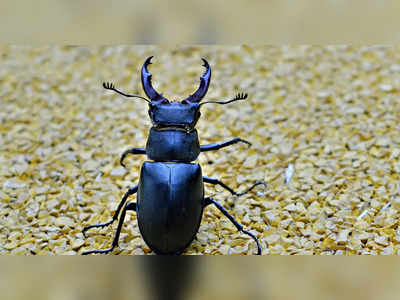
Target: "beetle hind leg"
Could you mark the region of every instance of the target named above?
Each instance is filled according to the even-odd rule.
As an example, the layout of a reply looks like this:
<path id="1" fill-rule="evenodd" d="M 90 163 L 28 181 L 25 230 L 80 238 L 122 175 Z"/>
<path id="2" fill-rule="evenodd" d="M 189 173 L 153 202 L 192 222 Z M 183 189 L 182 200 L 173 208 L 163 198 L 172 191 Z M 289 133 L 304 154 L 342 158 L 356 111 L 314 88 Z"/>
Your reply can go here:
<path id="1" fill-rule="evenodd" d="M 204 207 L 209 206 L 207 205 L 213 204 L 234 224 L 238 231 L 243 232 L 243 233 L 248 235 L 252 238 L 253 238 L 257 245 L 257 255 L 261 255 L 261 247 L 259 242 L 256 236 L 253 234 L 243 229 L 243 226 L 235 220 L 235 218 L 231 215 L 229 213 L 225 208 L 211 197 L 208 197 L 204 199 L 205 202 Z"/>
<path id="2" fill-rule="evenodd" d="M 86 231 L 92 228 L 96 228 L 98 227 L 102 228 L 110 225 L 115 221 L 118 219 L 119 212 L 120 212 L 128 197 L 136 193 L 138 189 L 138 185 L 134 187 L 130 188 L 125 194 L 122 199 L 116 211 L 113 216 L 112 220 L 109 221 L 105 223 L 100 224 L 96 224 L 85 226 L 82 232 L 84 236 L 85 238 L 86 236 Z"/>
<path id="3" fill-rule="evenodd" d="M 263 181 L 258 181 L 255 183 L 249 188 L 243 192 L 239 193 L 235 191 L 221 181 L 217 179 L 205 176 L 203 176 L 203 180 L 205 183 L 209 183 L 215 185 L 219 185 L 230 192 L 233 195 L 238 196 L 242 196 L 248 193 L 254 188 L 259 185 L 264 185 L 265 188 L 268 185 Z"/>
<path id="4" fill-rule="evenodd" d="M 128 202 L 122 211 L 117 230 L 111 248 L 103 250 L 92 250 L 83 252 L 82 255 L 95 254 L 106 254 L 114 250 L 114 248 L 118 246 L 118 242 L 124 220 L 125 219 L 126 211 L 131 210 L 136 211 L 136 203 L 132 202 Z"/>

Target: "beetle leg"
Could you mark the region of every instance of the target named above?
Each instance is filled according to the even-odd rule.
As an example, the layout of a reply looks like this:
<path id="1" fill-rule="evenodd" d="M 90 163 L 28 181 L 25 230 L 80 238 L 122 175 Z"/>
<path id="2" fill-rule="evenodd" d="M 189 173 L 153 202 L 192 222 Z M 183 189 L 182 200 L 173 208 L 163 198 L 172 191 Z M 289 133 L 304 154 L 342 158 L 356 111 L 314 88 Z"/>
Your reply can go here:
<path id="1" fill-rule="evenodd" d="M 146 154 L 146 150 L 143 148 L 131 148 L 133 149 L 129 149 L 125 151 L 124 151 L 121 157 L 120 162 L 121 166 L 126 167 L 123 162 L 123 161 L 128 154 L 134 154 L 132 155 L 142 154 Z"/>
<path id="2" fill-rule="evenodd" d="M 204 152 L 214 150 L 218 150 L 224 147 L 226 147 L 237 143 L 240 142 L 246 143 L 248 146 L 249 148 L 252 144 L 251 143 L 243 139 L 239 138 L 234 138 L 230 140 L 225 142 L 220 143 L 216 143 L 205 145 L 201 145 L 200 148 L 201 152 Z"/>
<path id="3" fill-rule="evenodd" d="M 257 244 L 257 255 L 261 255 L 261 247 L 257 238 L 255 235 L 243 229 L 243 226 L 235 220 L 233 216 L 229 214 L 229 212 L 220 204 L 211 197 L 208 197 L 204 199 L 205 202 L 204 207 L 209 206 L 207 205 L 213 204 L 233 223 L 237 229 L 237 230 L 246 234 L 253 238 Z"/>
<path id="4" fill-rule="evenodd" d="M 249 192 L 255 187 L 262 184 L 266 187 L 266 183 L 262 181 L 258 181 L 245 191 L 241 193 L 238 193 L 233 190 L 222 182 L 220 180 L 213 178 L 205 176 L 203 176 L 203 180 L 204 182 L 216 185 L 219 185 L 227 190 L 233 195 L 237 196 L 241 196 L 248 193 Z"/>
<path id="5" fill-rule="evenodd" d="M 111 220 L 108 222 L 101 224 L 97 224 L 85 226 L 82 232 L 85 238 L 86 237 L 85 232 L 90 229 L 92 228 L 99 227 L 104 227 L 108 226 L 118 219 L 118 215 L 119 215 L 121 209 L 125 203 L 128 197 L 136 193 L 138 189 L 138 186 L 136 186 L 131 188 L 126 192 L 118 206 L 118 207 L 116 211 L 113 216 L 112 220 Z"/>
<path id="6" fill-rule="evenodd" d="M 125 219 L 126 211 L 131 210 L 136 211 L 136 203 L 132 202 L 128 202 L 122 211 L 121 215 L 117 229 L 116 234 L 113 241 L 112 246 L 111 248 L 103 250 L 92 250 L 83 252 L 82 255 L 95 254 L 106 254 L 114 250 L 114 248 L 118 246 L 118 242 L 124 220 Z"/>

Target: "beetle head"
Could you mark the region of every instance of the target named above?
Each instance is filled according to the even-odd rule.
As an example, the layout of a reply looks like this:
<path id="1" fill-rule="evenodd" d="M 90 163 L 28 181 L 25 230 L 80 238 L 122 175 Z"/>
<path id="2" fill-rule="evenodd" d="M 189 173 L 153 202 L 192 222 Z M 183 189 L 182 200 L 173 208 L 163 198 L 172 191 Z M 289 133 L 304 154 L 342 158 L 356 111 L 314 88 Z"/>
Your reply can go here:
<path id="1" fill-rule="evenodd" d="M 207 92 L 209 86 L 211 75 L 211 69 L 207 61 L 203 58 L 204 66 L 206 70 L 200 78 L 200 85 L 196 92 L 180 102 L 171 102 L 156 91 L 153 87 L 151 81 L 152 74 L 148 70 L 147 66 L 151 63 L 152 56 L 147 58 L 142 68 L 141 76 L 143 88 L 150 100 L 149 107 L 149 115 L 152 121 L 154 127 L 161 130 L 174 128 L 180 130 L 184 130 L 188 132 L 193 130 L 200 116 L 200 102 Z"/>

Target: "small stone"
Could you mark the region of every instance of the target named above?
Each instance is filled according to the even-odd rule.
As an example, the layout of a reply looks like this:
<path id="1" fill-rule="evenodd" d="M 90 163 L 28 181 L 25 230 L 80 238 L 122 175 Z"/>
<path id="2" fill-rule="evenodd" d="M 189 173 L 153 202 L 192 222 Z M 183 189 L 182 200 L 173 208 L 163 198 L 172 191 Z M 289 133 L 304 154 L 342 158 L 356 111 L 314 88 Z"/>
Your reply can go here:
<path id="1" fill-rule="evenodd" d="M 236 179 L 238 183 L 239 184 L 240 184 L 246 181 L 246 178 L 242 175 L 238 175 L 236 178 Z"/>
<path id="2" fill-rule="evenodd" d="M 30 194 L 27 192 L 22 192 L 18 194 L 18 201 L 23 202 L 27 202 L 30 198 Z"/>
<path id="3" fill-rule="evenodd" d="M 50 211 L 54 210 L 57 206 L 61 205 L 60 201 L 57 199 L 52 199 L 54 200 L 50 200 L 46 202 L 47 209 Z"/>
<path id="4" fill-rule="evenodd" d="M 276 234 L 271 234 L 273 235 L 270 235 L 266 237 L 265 236 L 265 240 L 269 243 L 268 244 L 272 245 L 277 243 L 280 239 L 280 235 Z"/>
<path id="5" fill-rule="evenodd" d="M 370 151 L 370 154 L 375 157 L 379 158 L 383 156 L 383 152 L 378 149 L 379 148 L 373 147 L 372 147 Z"/>
<path id="6" fill-rule="evenodd" d="M 400 148 L 394 148 L 392 152 L 390 157 L 391 159 L 398 158 L 400 154 Z"/>
<path id="7" fill-rule="evenodd" d="M 86 161 L 82 166 L 82 169 L 88 171 L 95 171 L 99 166 L 98 162 L 95 161 L 90 159 L 91 160 Z"/>
<path id="8" fill-rule="evenodd" d="M 229 255 L 230 247 L 229 245 L 224 244 L 220 246 L 219 250 L 222 255 Z"/>
<path id="9" fill-rule="evenodd" d="M 285 184 L 289 184 L 291 180 L 294 173 L 294 166 L 293 164 L 289 164 L 287 168 L 285 170 Z"/>
<path id="10" fill-rule="evenodd" d="M 8 250 L 11 250 L 17 247 L 17 242 L 15 241 L 11 241 L 13 242 L 10 242 L 4 245 L 3 247 Z"/>
<path id="11" fill-rule="evenodd" d="M 114 169 L 110 172 L 110 176 L 113 177 L 123 177 L 127 172 L 127 170 L 126 169 L 122 167 L 119 167 Z"/>
<path id="12" fill-rule="evenodd" d="M 287 205 L 284 209 L 288 211 L 294 212 L 297 211 L 298 208 L 297 207 L 295 203 L 290 203 L 292 204 Z"/>
<path id="13" fill-rule="evenodd" d="M 5 194 L 1 189 L 0 192 L 0 200 L 7 200 L 9 198 L 7 194 Z"/>
<path id="14" fill-rule="evenodd" d="M 375 144 L 378 146 L 385 147 L 389 146 L 391 143 L 391 139 L 387 137 L 382 137 L 378 139 Z"/>
<path id="15" fill-rule="evenodd" d="M 379 89 L 384 92 L 391 92 L 393 90 L 393 86 L 389 84 L 381 84 L 380 86 L 379 84 Z"/>
<path id="16" fill-rule="evenodd" d="M 207 234 L 203 233 L 204 232 L 199 232 L 197 235 L 197 239 L 201 244 L 205 246 L 206 245 L 208 244 L 208 238 Z"/>
<path id="17" fill-rule="evenodd" d="M 394 249 L 392 245 L 389 245 L 389 246 L 382 249 L 381 254 L 384 255 L 394 255 L 395 253 Z"/>
<path id="18" fill-rule="evenodd" d="M 244 163 L 243 162 L 243 167 L 248 168 L 252 168 L 256 167 L 258 161 L 258 157 L 256 155 L 252 155 L 252 156 L 247 157 Z"/>
<path id="19" fill-rule="evenodd" d="M 350 231 L 351 230 L 345 229 L 347 230 L 342 230 L 339 232 L 336 240 L 337 244 L 342 244 L 340 245 L 346 244 L 348 239 L 348 235 Z"/>
<path id="20" fill-rule="evenodd" d="M 389 241 L 388 243 L 387 238 L 386 236 L 376 236 L 374 240 L 375 240 L 376 243 L 381 245 L 385 246 L 389 245 Z"/>
<path id="21" fill-rule="evenodd" d="M 72 244 L 72 248 L 73 250 L 77 250 L 82 247 L 85 243 L 85 241 L 81 239 L 78 239 L 74 240 Z"/>
<path id="22" fill-rule="evenodd" d="M 400 197 L 396 197 L 392 202 L 392 206 L 397 210 L 400 211 Z"/>
<path id="23" fill-rule="evenodd" d="M 399 72 L 400 70 L 400 64 L 394 64 L 390 66 L 390 69 L 395 72 Z"/>
<path id="24" fill-rule="evenodd" d="M 40 194 L 45 194 L 48 190 L 49 188 L 46 186 L 38 186 L 37 188 L 36 186 L 35 192 L 37 195 Z"/>
<path id="25" fill-rule="evenodd" d="M 55 221 L 55 225 L 59 227 L 65 227 L 63 226 L 73 227 L 75 226 L 75 222 L 71 218 L 62 216 L 63 217 L 58 217 Z"/>
<path id="26" fill-rule="evenodd" d="M 345 113 L 350 114 L 358 115 L 363 114 L 365 110 L 364 109 L 363 107 L 355 106 L 351 106 L 353 107 L 348 107 L 345 111 Z"/>
<path id="27" fill-rule="evenodd" d="M 265 213 L 267 219 L 269 223 L 270 224 L 274 226 L 278 225 L 279 219 L 278 214 L 275 212 L 271 210 Z"/>
<path id="28" fill-rule="evenodd" d="M 26 211 L 26 215 L 29 217 L 33 217 L 37 215 L 40 209 L 39 203 L 35 202 L 31 203 L 27 208 Z"/>
<path id="29" fill-rule="evenodd" d="M 23 162 L 23 163 L 15 165 L 14 168 L 15 172 L 19 175 L 23 174 L 28 170 L 29 166 L 26 162 Z"/>
<path id="30" fill-rule="evenodd" d="M 321 90 L 323 91 L 319 91 L 317 94 L 318 98 L 323 99 L 325 99 L 329 97 L 330 95 L 331 97 L 331 92 L 327 90 Z"/>
<path id="31" fill-rule="evenodd" d="M 26 187 L 26 183 L 19 181 L 15 179 L 11 179 L 6 181 L 3 183 L 3 188 L 8 189 L 21 189 L 25 187 Z"/>

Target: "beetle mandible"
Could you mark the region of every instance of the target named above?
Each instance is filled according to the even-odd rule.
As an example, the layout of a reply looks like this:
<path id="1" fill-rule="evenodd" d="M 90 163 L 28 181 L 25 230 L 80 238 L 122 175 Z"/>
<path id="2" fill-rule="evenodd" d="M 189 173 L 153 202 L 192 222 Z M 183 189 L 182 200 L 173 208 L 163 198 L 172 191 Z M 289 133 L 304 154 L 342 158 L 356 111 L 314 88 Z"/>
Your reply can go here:
<path id="1" fill-rule="evenodd" d="M 211 197 L 204 197 L 204 183 L 219 185 L 234 195 L 239 196 L 246 194 L 256 186 L 265 183 L 261 181 L 257 182 L 244 192 L 238 193 L 219 180 L 214 178 L 203 176 L 200 165 L 192 162 L 196 160 L 200 153 L 219 149 L 240 142 L 252 146 L 249 142 L 240 138 L 235 138 L 225 142 L 205 145 L 200 145 L 197 132 L 195 126 L 200 116 L 200 106 L 208 103 L 225 104 L 246 99 L 248 94 L 239 93 L 234 99 L 226 101 L 209 101 L 200 103 L 208 89 L 211 77 L 211 69 L 207 61 L 202 58 L 206 70 L 200 78 L 200 85 L 196 92 L 180 102 L 171 102 L 160 94 L 153 88 L 151 80 L 152 74 L 148 71 L 148 66 L 151 62 L 152 56 L 146 59 L 141 70 L 141 80 L 144 91 L 149 99 L 136 95 L 127 94 L 116 89 L 112 83 L 103 83 L 104 88 L 110 90 L 127 97 L 135 97 L 147 101 L 149 106 L 149 116 L 153 124 L 148 137 L 146 148 L 132 148 L 123 153 L 120 160 L 121 165 L 125 167 L 123 162 L 127 154 L 146 154 L 151 161 L 145 161 L 141 168 L 139 184 L 129 189 L 125 194 L 111 220 L 105 223 L 86 226 L 82 231 L 84 235 L 87 230 L 97 227 L 105 227 L 118 220 L 119 213 L 122 209 L 117 229 L 111 248 L 103 250 L 94 250 L 83 252 L 84 255 L 96 253 L 109 253 L 117 246 L 124 219 L 127 211 L 135 211 L 137 215 L 138 226 L 142 236 L 147 245 L 157 254 L 179 254 L 191 244 L 197 234 L 205 207 L 212 204 L 226 216 L 240 232 L 244 233 L 253 238 L 257 245 L 257 254 L 261 255 L 261 248 L 257 237 L 243 228 L 225 208 Z M 128 197 L 137 193 L 137 203 L 133 202 L 126 203 Z"/>

